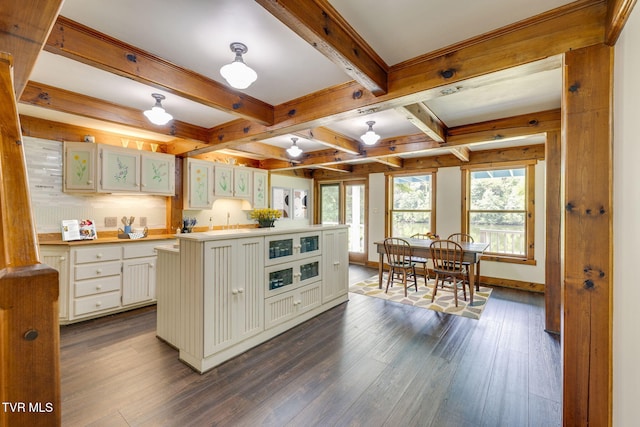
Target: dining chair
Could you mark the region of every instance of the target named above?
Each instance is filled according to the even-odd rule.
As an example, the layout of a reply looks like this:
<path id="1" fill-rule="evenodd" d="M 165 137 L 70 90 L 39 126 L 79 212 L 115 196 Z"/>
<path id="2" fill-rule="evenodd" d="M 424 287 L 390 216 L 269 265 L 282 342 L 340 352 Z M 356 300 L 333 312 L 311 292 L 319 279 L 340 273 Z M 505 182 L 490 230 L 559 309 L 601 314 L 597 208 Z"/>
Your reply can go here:
<path id="1" fill-rule="evenodd" d="M 387 293 L 390 285 L 395 280 L 396 274 L 402 275 L 402 283 L 404 287 L 404 295 L 407 296 L 407 279 L 412 276 L 416 292 L 418 291 L 415 267 L 415 263 L 411 261 L 411 246 L 409 242 L 404 239 L 391 237 L 384 240 L 384 246 L 389 268 L 385 293 Z"/>
<path id="2" fill-rule="evenodd" d="M 448 239 L 459 243 L 463 242 L 467 242 L 474 243 L 474 238 L 470 234 L 464 233 L 452 233 L 448 238 Z M 475 283 L 476 291 L 479 291 L 480 263 L 479 260 L 476 266 L 476 270 Z M 468 276 L 469 267 L 469 262 L 464 262 L 463 264 L 467 272 L 467 280 L 469 280 L 469 274 Z"/>
<path id="3" fill-rule="evenodd" d="M 429 269 L 427 264 L 428 262 L 428 258 L 416 256 L 412 254 L 410 260 L 416 264 L 416 267 L 421 266 L 421 272 L 422 273 L 418 272 L 418 268 L 416 268 L 416 273 L 424 276 L 425 284 L 426 287 L 429 277 Z M 427 234 L 417 233 L 413 235 L 412 234 L 411 238 L 418 239 L 428 240 L 429 238 Z"/>
<path id="4" fill-rule="evenodd" d="M 432 303 L 437 293 L 439 281 L 442 281 L 442 289 L 452 289 L 454 296 L 455 306 L 458 307 L 458 295 L 459 285 L 461 285 L 465 302 L 466 300 L 466 289 L 465 285 L 469 282 L 465 279 L 466 273 L 462 264 L 463 258 L 463 250 L 459 243 L 449 240 L 438 240 L 432 242 L 430 246 L 431 255 L 434 265 L 433 270 L 435 274 L 435 281 L 432 296 Z M 450 286 L 444 286 L 445 281 L 450 282 Z"/>

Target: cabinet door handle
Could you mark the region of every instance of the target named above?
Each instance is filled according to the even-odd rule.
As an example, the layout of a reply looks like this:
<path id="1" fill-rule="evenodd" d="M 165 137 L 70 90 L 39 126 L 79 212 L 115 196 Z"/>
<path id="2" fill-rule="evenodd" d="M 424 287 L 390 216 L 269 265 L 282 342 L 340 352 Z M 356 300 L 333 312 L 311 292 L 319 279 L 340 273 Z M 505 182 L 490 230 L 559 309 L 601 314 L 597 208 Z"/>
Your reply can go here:
<path id="1" fill-rule="evenodd" d="M 340 265 L 340 261 L 336 261 L 335 263 L 334 261 L 334 265 Z"/>
<path id="2" fill-rule="evenodd" d="M 237 295 L 238 294 L 238 290 L 237 289 L 233 289 L 232 292 L 233 295 Z"/>
<path id="3" fill-rule="evenodd" d="M 149 264 L 150 269 L 151 268 L 154 268 L 154 264 L 150 263 L 152 264 Z"/>
<path id="4" fill-rule="evenodd" d="M 88 185 L 92 185 L 93 184 L 93 180 L 88 180 L 87 183 Z"/>
<path id="5" fill-rule="evenodd" d="M 66 257 L 62 256 L 58 259 L 61 261 L 65 261 L 66 259 Z"/>
<path id="6" fill-rule="evenodd" d="M 243 293 L 244 291 L 244 289 L 243 288 L 239 288 L 238 291 L 238 293 Z"/>

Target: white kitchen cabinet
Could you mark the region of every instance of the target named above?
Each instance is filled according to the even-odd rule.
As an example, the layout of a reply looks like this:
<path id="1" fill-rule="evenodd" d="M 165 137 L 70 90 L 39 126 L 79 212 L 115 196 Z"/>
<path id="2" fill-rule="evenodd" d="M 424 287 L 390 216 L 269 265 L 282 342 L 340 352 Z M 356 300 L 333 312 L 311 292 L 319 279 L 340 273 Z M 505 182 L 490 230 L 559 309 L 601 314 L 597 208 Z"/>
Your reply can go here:
<path id="1" fill-rule="evenodd" d="M 323 231 L 323 252 L 322 256 L 323 262 L 323 294 L 322 299 L 324 303 L 345 295 L 348 293 L 348 288 L 343 285 L 348 282 L 348 270 L 349 266 L 348 251 L 348 229 L 343 228 Z"/>
<path id="2" fill-rule="evenodd" d="M 270 329 L 281 324 L 294 319 L 297 317 L 318 307 L 322 304 L 322 299 L 321 282 L 317 282 L 279 295 L 265 299 L 265 329 Z"/>
<path id="3" fill-rule="evenodd" d="M 216 164 L 214 170 L 214 195 L 219 198 L 234 197 L 234 167 L 221 165 Z"/>
<path id="4" fill-rule="evenodd" d="M 174 266 L 180 266 L 179 297 L 165 291 L 166 282 L 162 284 L 163 291 L 158 293 L 158 305 L 168 308 L 158 312 L 158 325 L 163 325 L 160 337 L 178 347 L 180 360 L 202 373 L 347 300 L 348 280 L 340 275 L 332 275 L 342 283 L 333 284 L 332 289 L 341 286 L 345 292 L 336 292 L 336 298 L 323 300 L 323 288 L 326 284 L 323 250 L 324 245 L 323 232 L 335 229 L 347 230 L 348 226 L 313 226 L 283 231 L 275 229 L 250 229 L 234 234 L 225 230 L 202 233 L 179 234 L 179 259 L 173 258 Z M 172 309 L 172 300 L 161 302 L 160 298 L 179 299 L 179 310 Z M 339 251 L 347 253 L 346 240 L 335 240 L 345 244 Z M 280 256 L 269 258 L 278 251 Z"/>
<path id="5" fill-rule="evenodd" d="M 70 284 L 72 307 L 69 318 L 70 320 L 91 316 L 121 307 L 121 286 L 122 282 L 121 265 L 121 247 L 117 245 L 97 245 L 95 246 L 75 247 L 71 249 L 71 261 L 72 275 Z"/>
<path id="6" fill-rule="evenodd" d="M 266 237 L 265 242 L 265 253 L 266 265 L 272 265 L 284 262 L 294 261 L 306 257 L 318 255 L 322 253 L 321 242 L 321 231 L 314 232 L 276 235 Z"/>
<path id="7" fill-rule="evenodd" d="M 40 244 L 42 262 L 58 270 L 60 294 L 59 300 L 60 316 L 60 323 L 65 324 L 88 319 L 155 303 L 156 299 L 156 265 L 157 256 L 155 248 L 172 240 L 157 240 L 151 241 L 138 240 L 114 243 L 88 243 L 80 245 L 54 245 Z"/>
<path id="8" fill-rule="evenodd" d="M 233 170 L 234 180 L 233 178 L 234 185 L 233 197 L 249 200 L 252 195 L 251 188 L 252 190 L 252 170 L 245 167 L 234 167 Z"/>
<path id="9" fill-rule="evenodd" d="M 189 158 L 185 158 L 184 163 L 184 189 L 186 189 L 186 196 L 184 199 L 184 209 L 211 209 L 214 201 L 214 164 L 211 162 Z"/>
<path id="10" fill-rule="evenodd" d="M 58 271 L 59 275 L 59 295 L 58 299 L 59 317 L 59 321 L 66 321 L 68 318 L 69 296 L 68 289 L 69 291 L 69 249 L 65 246 L 51 246 L 49 247 L 41 248 L 40 253 L 41 262 Z"/>
<path id="11" fill-rule="evenodd" d="M 260 209 L 268 207 L 268 173 L 264 171 L 257 170 L 253 170 L 252 205 L 254 209 Z"/>
<path id="12" fill-rule="evenodd" d="M 64 168 L 63 191 L 68 192 L 95 193 L 110 193 L 115 192 L 140 193 L 171 196 L 175 194 L 175 156 L 163 153 L 155 153 L 106 145 L 86 143 L 64 142 Z"/>
<path id="13" fill-rule="evenodd" d="M 97 192 L 97 176 L 98 176 L 96 159 L 97 159 L 97 144 L 74 142 L 64 142 L 64 170 L 63 191 L 68 192 Z"/>
<path id="14" fill-rule="evenodd" d="M 140 192 L 147 193 L 172 196 L 175 195 L 175 156 L 163 153 L 144 152 L 140 151 L 141 161 L 140 167 L 141 179 L 141 183 Z"/>
<path id="15" fill-rule="evenodd" d="M 99 191 L 110 192 L 140 192 L 140 162 L 141 158 L 139 152 L 121 147 L 116 147 L 104 145 L 99 147 L 100 176 Z"/>
<path id="16" fill-rule="evenodd" d="M 212 326 L 212 331 L 204 336 L 204 355 L 208 356 L 218 352 L 261 332 L 264 328 L 263 318 L 264 294 L 262 277 L 263 271 L 263 238 L 248 238 L 207 242 L 204 246 L 204 279 L 207 285 L 204 296 L 204 324 Z"/>

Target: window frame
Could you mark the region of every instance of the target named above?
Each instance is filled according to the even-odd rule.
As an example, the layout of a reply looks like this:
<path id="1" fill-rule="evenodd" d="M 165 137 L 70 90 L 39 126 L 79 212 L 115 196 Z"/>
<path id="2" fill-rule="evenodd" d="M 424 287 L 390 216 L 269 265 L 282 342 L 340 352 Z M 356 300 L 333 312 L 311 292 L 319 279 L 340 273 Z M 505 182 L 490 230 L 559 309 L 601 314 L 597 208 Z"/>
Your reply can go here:
<path id="1" fill-rule="evenodd" d="M 478 164 L 461 166 L 462 178 L 462 207 L 461 228 L 463 233 L 469 233 L 470 227 L 471 202 L 470 197 L 471 181 L 471 172 L 499 170 L 525 168 L 525 207 L 524 211 L 525 215 L 525 254 L 523 255 L 494 253 L 490 252 L 484 254 L 481 259 L 493 261 L 517 263 L 535 265 L 535 167 L 538 160 L 531 160 L 529 161 L 520 161 Z"/>
<path id="2" fill-rule="evenodd" d="M 386 204 L 385 217 L 385 236 L 389 237 L 391 235 L 393 212 L 395 211 L 393 208 L 393 178 L 401 176 L 416 176 L 431 175 L 431 209 L 428 211 L 431 215 L 431 230 L 424 231 L 433 233 L 436 228 L 436 209 L 437 173 L 437 169 L 433 168 L 427 168 L 425 169 L 408 172 L 385 172 L 385 198 Z M 417 210 L 414 212 L 422 212 L 425 210 Z"/>

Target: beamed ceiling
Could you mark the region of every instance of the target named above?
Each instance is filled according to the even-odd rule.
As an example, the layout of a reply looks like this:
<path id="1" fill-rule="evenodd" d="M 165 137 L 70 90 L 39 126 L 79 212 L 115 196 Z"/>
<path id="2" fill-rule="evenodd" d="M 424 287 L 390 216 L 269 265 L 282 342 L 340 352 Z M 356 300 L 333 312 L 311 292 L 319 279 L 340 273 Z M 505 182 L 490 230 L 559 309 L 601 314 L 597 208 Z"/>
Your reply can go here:
<path id="1" fill-rule="evenodd" d="M 168 0 L 108 1 L 84 0 L 12 2 L 2 25 L 16 37 L 3 43 L 23 44 L 25 55 L 15 60 L 15 77 L 23 135 L 62 140 L 81 140 L 84 134 L 95 135 L 97 142 L 118 145 L 122 138 L 159 143 L 166 153 L 220 160 L 235 156 L 240 164 L 319 177 L 362 171 L 378 171 L 466 162 L 483 152 L 521 151 L 544 143 L 544 132 L 559 129 L 562 79 L 562 52 L 602 42 L 606 1 L 519 0 L 478 2 L 455 0 L 440 4 L 415 0 L 375 3 L 362 0 L 232 0 L 175 2 Z M 245 91 L 232 90 L 218 73 L 221 66 L 234 60 L 228 44 L 240 40 L 250 48 L 243 60 L 258 72 L 258 80 Z M 152 125 L 142 113 L 153 105 L 152 92 L 166 95 L 163 105 L 175 118 L 165 126 Z M 360 139 L 370 120 L 375 121 L 374 130 L 383 138 L 374 146 L 365 146 Z M 294 159 L 285 152 L 294 136 L 305 153 Z M 42 13 L 36 17 L 19 14 L 32 7 Z M 45 47 L 36 48 L 39 37 Z"/>

